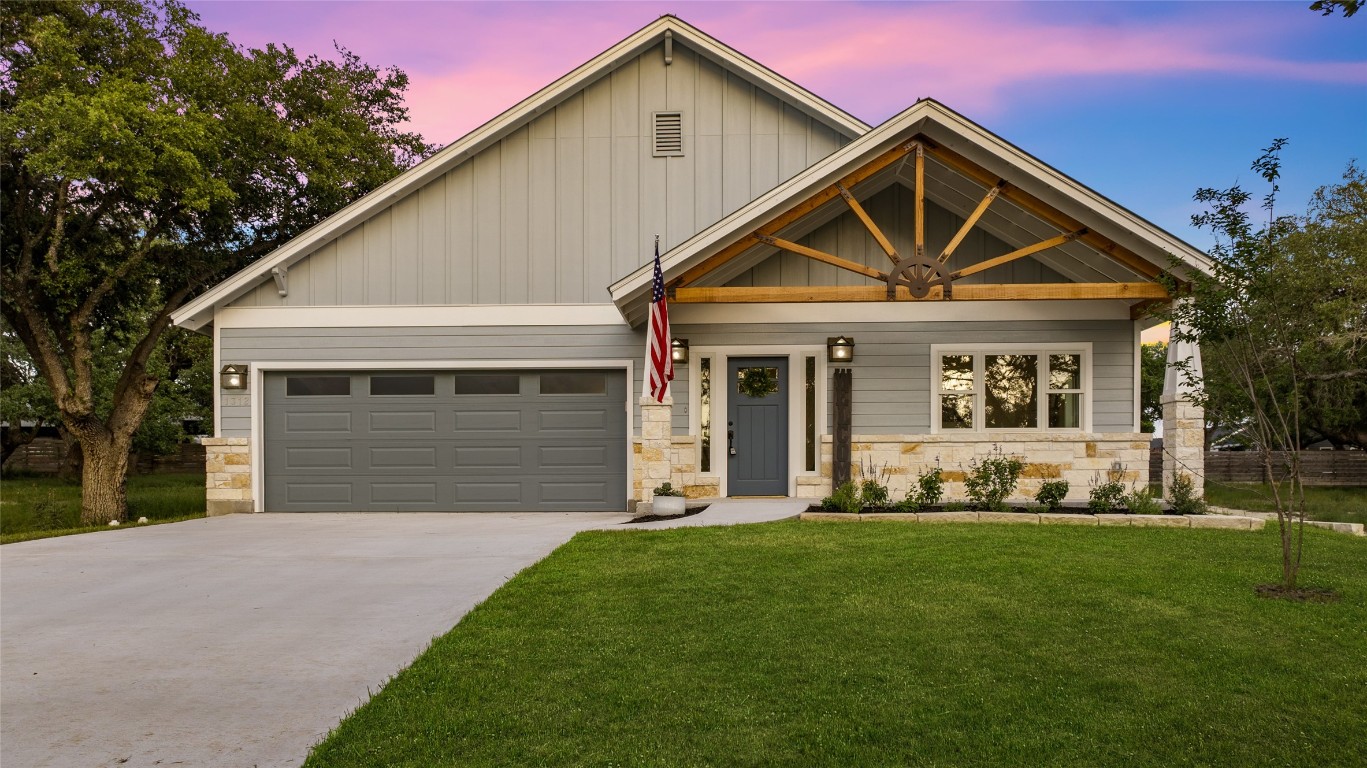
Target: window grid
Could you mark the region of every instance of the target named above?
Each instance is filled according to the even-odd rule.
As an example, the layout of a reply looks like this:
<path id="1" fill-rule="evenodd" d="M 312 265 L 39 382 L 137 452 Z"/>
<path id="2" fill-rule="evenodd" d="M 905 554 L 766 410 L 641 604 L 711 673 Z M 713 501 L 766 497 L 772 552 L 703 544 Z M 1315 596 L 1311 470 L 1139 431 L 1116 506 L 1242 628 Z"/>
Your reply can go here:
<path id="1" fill-rule="evenodd" d="M 1017 431 L 1069 431 L 1082 429 L 1084 401 L 1086 396 L 1085 377 L 1085 352 L 1079 349 L 1023 348 L 1008 349 L 956 350 L 952 348 L 936 350 L 932 374 L 935 378 L 936 395 L 932 417 L 939 430 L 952 432 Z M 985 426 L 985 367 L 987 358 L 1000 355 L 1035 356 L 1037 366 L 1036 389 L 1037 426 L 1025 428 L 989 428 Z M 965 398 L 970 402 L 969 426 L 960 427 L 945 423 L 946 398 Z M 964 361 L 970 364 L 971 378 L 964 377 L 961 370 L 946 375 L 946 360 L 956 358 L 960 369 Z M 1056 386 L 1055 373 L 1072 374 L 1070 380 Z M 1067 418 L 1055 418 L 1056 414 Z"/>

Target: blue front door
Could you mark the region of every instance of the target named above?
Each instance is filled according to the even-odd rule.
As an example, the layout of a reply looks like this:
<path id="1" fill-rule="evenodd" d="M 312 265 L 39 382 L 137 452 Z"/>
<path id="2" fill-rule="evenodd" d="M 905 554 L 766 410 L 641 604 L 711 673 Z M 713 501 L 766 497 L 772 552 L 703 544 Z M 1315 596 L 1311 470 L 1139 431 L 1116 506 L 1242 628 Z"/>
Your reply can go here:
<path id="1" fill-rule="evenodd" d="M 788 492 L 788 360 L 784 357 L 729 358 L 727 383 L 728 423 L 727 429 L 728 475 L 728 493 L 732 496 L 786 496 Z"/>

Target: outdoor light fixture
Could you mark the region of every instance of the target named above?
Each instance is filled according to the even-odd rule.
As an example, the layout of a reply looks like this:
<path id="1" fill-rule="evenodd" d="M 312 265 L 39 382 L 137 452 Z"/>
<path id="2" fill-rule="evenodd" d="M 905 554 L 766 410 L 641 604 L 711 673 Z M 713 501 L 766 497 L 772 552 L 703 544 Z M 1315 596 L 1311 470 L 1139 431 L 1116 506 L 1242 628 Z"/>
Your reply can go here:
<path id="1" fill-rule="evenodd" d="M 828 361 L 835 363 L 847 363 L 852 362 L 854 345 L 853 339 L 842 336 L 836 337 L 828 338 Z"/>
<path id="2" fill-rule="evenodd" d="M 688 362 L 689 344 L 688 339 L 674 338 L 671 342 L 671 357 L 673 362 L 682 364 Z"/>
<path id="3" fill-rule="evenodd" d="M 220 387 L 225 390 L 245 390 L 248 386 L 248 376 L 249 366 L 245 364 L 227 364 L 220 370 Z"/>

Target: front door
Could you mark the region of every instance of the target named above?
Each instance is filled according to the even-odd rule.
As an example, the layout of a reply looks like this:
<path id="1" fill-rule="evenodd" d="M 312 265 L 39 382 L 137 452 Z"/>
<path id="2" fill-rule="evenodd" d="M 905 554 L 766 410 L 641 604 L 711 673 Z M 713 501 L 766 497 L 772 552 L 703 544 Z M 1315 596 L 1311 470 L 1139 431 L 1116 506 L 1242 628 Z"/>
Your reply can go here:
<path id="1" fill-rule="evenodd" d="M 730 496 L 786 496 L 788 492 L 788 359 L 784 357 L 755 357 L 751 358 L 730 358 L 728 362 L 728 491 Z"/>

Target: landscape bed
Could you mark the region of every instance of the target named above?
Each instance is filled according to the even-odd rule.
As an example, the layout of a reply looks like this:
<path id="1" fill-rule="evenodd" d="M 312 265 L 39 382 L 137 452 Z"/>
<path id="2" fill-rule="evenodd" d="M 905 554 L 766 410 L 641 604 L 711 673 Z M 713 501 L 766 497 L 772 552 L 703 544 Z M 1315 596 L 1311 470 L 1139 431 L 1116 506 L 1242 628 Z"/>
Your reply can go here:
<path id="1" fill-rule="evenodd" d="M 1335 588 L 1339 603 L 1309 604 L 1259 598 L 1253 587 L 1278 579 L 1276 527 L 1253 533 L 1130 527 L 1083 530 L 1069 526 L 849 525 L 784 522 L 749 526 L 585 533 L 509 582 L 348 718 L 312 752 L 306 766 L 553 765 L 1153 765 L 1359 765 L 1367 763 L 1367 743 L 1360 739 L 1363 693 L 1367 688 L 1367 541 L 1308 530 L 1302 584 Z"/>

